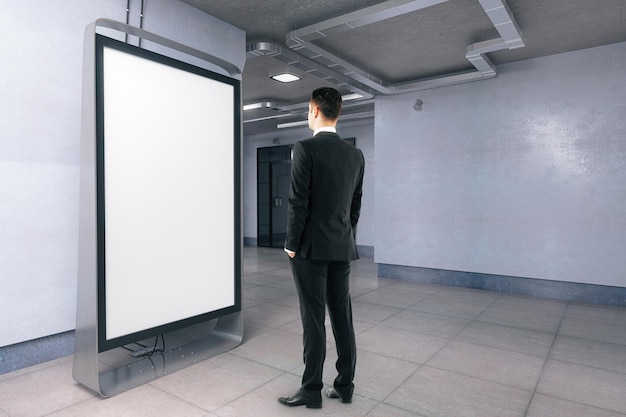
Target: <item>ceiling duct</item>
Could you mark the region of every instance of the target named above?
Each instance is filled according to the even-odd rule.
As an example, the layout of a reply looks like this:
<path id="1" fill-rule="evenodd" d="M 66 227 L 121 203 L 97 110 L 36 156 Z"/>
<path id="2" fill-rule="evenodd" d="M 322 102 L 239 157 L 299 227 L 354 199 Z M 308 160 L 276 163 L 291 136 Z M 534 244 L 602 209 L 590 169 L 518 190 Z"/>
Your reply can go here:
<path id="1" fill-rule="evenodd" d="M 268 42 L 256 42 L 246 45 L 247 59 L 249 59 L 260 56 L 267 56 L 281 61 L 293 67 L 327 81 L 337 86 L 358 94 L 366 101 L 373 98 L 376 91 L 332 69 L 298 54 L 289 49 L 286 49 L 276 44 Z M 279 104 L 272 101 L 262 101 L 264 102 L 252 103 L 244 106 L 245 110 L 275 110 L 278 114 L 270 116 L 247 119 L 243 123 L 252 123 L 267 120 L 292 116 L 299 116 L 299 113 L 308 106 L 308 102 L 285 105 Z M 344 104 L 344 108 L 351 106 Z M 361 104 L 365 101 L 359 101 Z"/>
<path id="2" fill-rule="evenodd" d="M 501 37 L 469 45 L 466 49 L 466 58 L 475 67 L 477 71 L 446 75 L 429 79 L 423 79 L 394 84 L 381 79 L 311 43 L 315 39 L 401 15 L 440 3 L 448 0 L 392 0 L 289 32 L 286 40 L 287 46 L 310 59 L 347 77 L 360 84 L 383 94 L 396 94 L 438 87 L 494 77 L 497 73 L 495 67 L 484 54 L 500 50 L 517 48 L 524 46 L 520 31 L 504 0 L 478 0 L 481 6 L 492 22 Z"/>
<path id="3" fill-rule="evenodd" d="M 483 78 L 488 78 L 496 75 L 496 71 L 494 66 L 484 54 L 505 49 L 516 49 L 524 46 L 524 44 L 521 33 L 509 9 L 504 0 L 478 0 L 479 2 L 501 37 L 496 39 L 481 42 L 473 44 L 467 47 L 465 56 L 468 61 L 473 64 Z"/>
<path id="4" fill-rule="evenodd" d="M 268 42 L 255 42 L 247 45 L 246 49 L 247 59 L 260 56 L 268 56 L 276 59 L 302 71 L 327 81 L 339 87 L 344 87 L 354 93 L 358 93 L 367 100 L 375 95 L 376 91 L 347 76 L 321 63 L 294 52 L 290 49 L 286 49 L 276 44 Z"/>
<path id="5" fill-rule="evenodd" d="M 350 120 L 367 119 L 374 117 L 374 111 L 366 111 L 347 115 L 343 115 L 341 118 L 341 123 L 343 123 Z M 308 120 L 303 120 L 301 121 L 297 121 L 278 124 L 276 127 L 279 129 L 293 128 L 295 127 L 308 126 Z"/>
<path id="6" fill-rule="evenodd" d="M 390 0 L 385 2 L 337 17 L 296 30 L 292 31 L 287 37 L 287 45 L 291 47 L 293 46 L 289 44 L 290 38 L 296 41 L 293 47 L 297 50 L 297 42 L 308 42 L 317 38 L 344 31 L 353 29 L 412 12 L 441 3 L 449 0 Z"/>
<path id="7" fill-rule="evenodd" d="M 279 113 L 270 116 L 247 119 L 242 123 L 251 123 L 274 119 L 285 118 L 296 116 L 301 118 L 306 121 L 309 101 L 286 105 L 282 105 L 272 102 L 261 102 L 249 104 L 244 106 L 244 110 L 255 110 L 262 109 L 273 110 Z M 368 105 L 371 107 L 375 101 L 372 99 L 363 100 L 359 99 L 357 100 L 347 100 L 343 102 L 342 111 L 342 120 L 361 118 L 373 116 L 373 112 L 369 110 Z M 358 108 L 356 112 L 350 112 L 350 108 Z"/>
<path id="8" fill-rule="evenodd" d="M 442 3 L 449 0 L 391 0 L 364 9 L 292 31 L 287 36 L 288 49 L 270 42 L 255 42 L 247 45 L 247 59 L 262 56 L 271 57 L 335 85 L 361 95 L 364 100 L 354 104 L 369 102 L 377 94 L 396 94 L 428 89 L 495 77 L 498 71 L 485 54 L 505 49 L 512 49 L 525 46 L 521 33 L 509 9 L 504 0 L 477 0 L 501 37 L 472 44 L 466 48 L 465 58 L 475 67 L 475 71 L 451 74 L 425 79 L 421 79 L 400 83 L 393 83 L 380 79 L 315 45 L 310 41 L 336 33 L 352 29 Z M 244 123 L 297 116 L 308 103 L 300 103 L 285 105 L 267 101 L 248 105 L 248 110 L 257 109 L 267 109 L 277 111 L 276 115 L 245 120 Z M 352 117 L 362 117 L 356 114 Z"/>

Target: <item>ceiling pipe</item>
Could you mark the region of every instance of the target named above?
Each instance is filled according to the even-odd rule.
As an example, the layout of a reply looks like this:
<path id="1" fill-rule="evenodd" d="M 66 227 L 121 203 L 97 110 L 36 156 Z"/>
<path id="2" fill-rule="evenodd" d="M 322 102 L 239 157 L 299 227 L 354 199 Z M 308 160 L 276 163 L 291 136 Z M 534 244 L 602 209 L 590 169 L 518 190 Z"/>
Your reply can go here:
<path id="1" fill-rule="evenodd" d="M 476 71 L 452 74 L 443 76 L 394 84 L 378 78 L 310 42 L 314 40 L 331 34 L 380 21 L 431 6 L 448 0 L 421 0 L 405 1 L 391 0 L 380 4 L 292 31 L 287 36 L 287 46 L 314 61 L 319 62 L 361 84 L 383 94 L 396 94 L 427 89 L 495 77 L 497 73 L 496 68 L 484 54 L 500 50 L 524 47 L 521 33 L 509 9 L 504 0 L 478 0 L 481 6 L 494 25 L 501 37 L 467 46 L 465 58 L 475 67 Z"/>

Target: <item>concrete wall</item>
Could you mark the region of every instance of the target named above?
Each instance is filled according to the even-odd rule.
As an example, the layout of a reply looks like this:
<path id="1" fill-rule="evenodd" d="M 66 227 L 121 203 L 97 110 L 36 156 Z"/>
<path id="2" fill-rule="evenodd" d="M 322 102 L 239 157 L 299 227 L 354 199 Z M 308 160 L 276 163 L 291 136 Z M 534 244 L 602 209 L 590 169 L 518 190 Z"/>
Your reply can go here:
<path id="1" fill-rule="evenodd" d="M 123 22 L 126 18 L 126 2 L 117 0 L 92 0 L 84 2 L 69 0 L 22 2 L 0 0 L 0 31 L 2 63 L 0 67 L 0 94 L 2 105 L 0 116 L 0 306 L 0 347 L 70 331 L 75 327 L 77 264 L 81 110 L 81 92 L 83 37 L 85 26 L 98 18 L 109 18 Z M 218 56 L 243 68 L 245 61 L 245 32 L 198 11 L 176 0 L 144 0 L 144 29 Z M 139 1 L 131 1 L 131 24 L 139 25 Z M 0 353 L 0 365 L 8 358 Z"/>
<path id="2" fill-rule="evenodd" d="M 626 42 L 612 45 L 499 66 L 497 78 L 478 82 L 377 99 L 375 135 L 376 193 L 375 262 L 387 264 L 625 287 L 626 264 L 626 123 Z M 413 111 L 413 104 L 418 97 L 424 102 L 422 112 Z"/>

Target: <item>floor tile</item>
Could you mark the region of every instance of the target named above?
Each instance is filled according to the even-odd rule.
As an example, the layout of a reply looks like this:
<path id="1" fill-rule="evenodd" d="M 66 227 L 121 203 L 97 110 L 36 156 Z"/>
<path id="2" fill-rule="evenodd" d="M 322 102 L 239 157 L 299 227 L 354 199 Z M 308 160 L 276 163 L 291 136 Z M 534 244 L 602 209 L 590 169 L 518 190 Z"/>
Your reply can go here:
<path id="1" fill-rule="evenodd" d="M 298 389 L 304 366 L 302 362 L 302 329 L 297 295 L 286 256 L 281 249 L 246 247 L 244 251 L 244 341 L 237 348 L 108 399 L 104 399 L 73 381 L 71 374 L 73 356 L 69 356 L 0 376 L 0 417 L 146 416 L 253 417 L 307 416 L 378 417 L 626 417 L 626 308 L 572 303 L 471 289 L 413 282 L 377 277 L 378 266 L 369 257 L 352 263 L 351 288 L 358 353 L 353 403 L 347 405 L 324 397 L 322 410 L 285 407 L 277 402 L 278 396 L 291 394 Z M 330 324 L 327 317 L 327 353 L 323 377 L 324 384 L 331 385 L 335 376 L 336 352 Z"/>
<path id="2" fill-rule="evenodd" d="M 540 376 L 545 360 L 540 357 L 484 346 L 461 342 L 453 341 L 440 350 L 434 357 L 427 362 L 427 366 L 445 370 L 484 380 L 498 383 L 531 391 L 535 388 Z"/>
<path id="3" fill-rule="evenodd" d="M 615 417 L 625 417 L 626 415 L 581 404 L 573 401 L 569 401 L 547 396 L 540 394 L 536 394 L 533 399 L 526 417 Z"/>
<path id="4" fill-rule="evenodd" d="M 454 302 L 452 303 L 435 294 L 425 298 L 419 301 L 409 308 L 412 310 L 468 320 L 473 320 L 485 310 L 486 306 L 478 304 L 470 304 L 459 302 Z"/>
<path id="5" fill-rule="evenodd" d="M 421 364 L 425 363 L 445 345 L 451 339 L 436 336 L 413 332 L 381 325 L 377 325 L 369 329 L 358 335 L 357 340 L 357 345 L 359 349 Z"/>
<path id="6" fill-rule="evenodd" d="M 568 362 L 619 372 L 626 374 L 626 346 L 593 341 L 584 339 L 565 337 L 558 337 L 549 358 L 553 359 Z"/>
<path id="7" fill-rule="evenodd" d="M 269 262 L 265 261 L 253 261 L 246 259 L 244 261 L 242 270 L 246 276 L 250 274 L 261 273 L 270 273 L 279 267 L 274 263 Z"/>
<path id="8" fill-rule="evenodd" d="M 553 334 L 493 324 L 478 322 L 472 322 L 457 335 L 455 339 L 459 341 L 473 343 L 521 353 L 525 353 L 536 356 L 547 357 L 549 353 L 555 338 Z"/>
<path id="9" fill-rule="evenodd" d="M 532 392 L 454 373 L 424 366 L 405 382 L 391 395 L 385 399 L 385 403 L 428 417 L 524 417 Z"/>
<path id="10" fill-rule="evenodd" d="M 546 365 L 536 392 L 543 394 L 616 412 L 626 414 L 626 374 L 575 364 L 551 360 Z"/>
<path id="11" fill-rule="evenodd" d="M 384 287 L 385 290 L 399 292 L 401 293 L 408 292 L 426 294 L 431 295 L 440 292 L 448 287 L 442 285 L 426 283 L 421 283 L 408 281 L 398 280 L 393 280 L 390 284 Z"/>
<path id="12" fill-rule="evenodd" d="M 400 409 L 396 407 L 391 406 L 384 403 L 379 403 L 366 417 L 423 417 L 423 415 L 417 414 L 411 411 L 407 410 Z"/>
<path id="13" fill-rule="evenodd" d="M 244 327 L 250 327 L 258 325 L 264 326 L 275 327 L 291 322 L 300 317 L 299 309 L 281 305 L 272 302 L 269 302 L 259 305 L 244 309 Z"/>
<path id="14" fill-rule="evenodd" d="M 500 295 L 498 293 L 490 291 L 476 289 L 459 287 L 445 287 L 436 294 L 443 299 L 450 301 L 472 304 L 476 304 L 488 306 L 492 304 Z"/>
<path id="15" fill-rule="evenodd" d="M 568 303 L 564 301 L 533 297 L 506 295 L 501 295 L 490 307 L 498 307 L 506 309 L 522 311 L 527 311 L 557 316 L 563 316 L 567 308 Z"/>
<path id="16" fill-rule="evenodd" d="M 233 354 L 255 362 L 285 371 L 289 371 L 299 366 L 302 362 L 302 336 L 290 332 L 274 329 L 272 329 L 244 343 L 229 352 Z"/>
<path id="17" fill-rule="evenodd" d="M 573 337 L 623 345 L 626 345 L 626 323 L 621 324 L 617 324 L 588 320 L 576 319 L 565 317 L 559 331 L 559 335 Z"/>
<path id="18" fill-rule="evenodd" d="M 377 324 L 402 311 L 402 309 L 385 306 L 383 306 L 367 303 L 362 303 L 355 300 L 352 303 L 353 319 L 356 320 Z"/>
<path id="19" fill-rule="evenodd" d="M 267 272 L 261 272 L 249 274 L 246 274 L 244 280 L 245 283 L 250 284 L 261 285 L 273 283 L 279 281 L 283 281 L 284 277 L 272 273 L 275 271 L 269 271 Z"/>
<path id="20" fill-rule="evenodd" d="M 559 327 L 561 320 L 561 316 L 547 314 L 539 312 L 514 310 L 497 307 L 490 307 L 483 312 L 476 320 L 487 323 L 496 324 L 536 331 L 551 333 L 555 333 Z"/>
<path id="21" fill-rule="evenodd" d="M 275 328 L 277 329 L 287 331 L 302 336 L 303 332 L 302 323 L 300 318 L 298 316 L 298 318 L 290 322 L 277 327 Z"/>
<path id="22" fill-rule="evenodd" d="M 289 307 L 297 311 L 299 316 L 299 300 L 298 296 L 295 292 L 289 295 L 282 296 L 282 297 L 271 300 L 272 303 L 281 306 Z"/>
<path id="23" fill-rule="evenodd" d="M 355 273 L 353 270 L 350 275 L 350 291 L 354 296 L 358 295 L 374 290 L 378 290 L 383 288 L 389 284 L 386 282 L 382 282 L 377 278 L 373 279 L 374 274 L 368 273 Z"/>
<path id="24" fill-rule="evenodd" d="M 353 298 L 354 301 L 398 308 L 406 308 L 416 303 L 421 299 L 427 296 L 427 294 L 406 292 L 402 293 L 380 289 L 381 290 L 371 291 L 365 294 Z"/>
<path id="25" fill-rule="evenodd" d="M 605 306 L 586 304 L 569 303 L 565 316 L 569 318 L 586 320 L 623 325 L 626 323 L 626 307 L 609 306 Z"/>
<path id="26" fill-rule="evenodd" d="M 376 324 L 353 319 L 353 324 L 355 332 L 356 333 L 358 339 L 358 335 L 371 328 L 376 325 Z"/>
<path id="27" fill-rule="evenodd" d="M 457 334 L 470 323 L 469 321 L 455 318 L 432 314 L 419 312 L 415 311 L 405 310 L 384 321 L 383 324 L 387 326 L 422 333 L 443 337 L 453 337 Z"/>
<path id="28" fill-rule="evenodd" d="M 393 358 L 375 353 L 359 350 L 357 356 L 357 362 L 356 375 L 354 380 L 355 388 L 355 394 L 360 396 L 379 401 L 383 400 L 397 388 L 404 381 L 418 369 L 420 365 L 410 362 Z M 330 384 L 333 378 L 327 378 Z"/>
<path id="29" fill-rule="evenodd" d="M 46 417 L 101 417 L 118 416 L 139 417 L 143 416 L 158 417 L 182 416 L 189 417 L 203 417 L 212 416 L 208 412 L 189 403 L 149 385 L 144 385 L 107 399 L 96 398 L 70 406 L 51 414 L 46 415 Z"/>
<path id="30" fill-rule="evenodd" d="M 297 297 L 295 285 L 292 279 L 280 279 L 282 280 L 272 282 L 265 285 L 268 287 L 273 288 L 285 291 L 284 296 L 272 299 L 277 302 L 281 300 L 286 297 Z"/>
<path id="31" fill-rule="evenodd" d="M 55 366 L 47 367 L 35 372 L 24 373 L 14 377 L 5 379 L 0 384 L 0 408 L 11 417 L 22 417 L 43 416 L 83 401 L 93 398 L 94 394 L 76 383 L 72 377 L 72 362 L 63 362 Z"/>
<path id="32" fill-rule="evenodd" d="M 249 299 L 255 301 L 261 301 L 266 302 L 281 298 L 286 297 L 293 295 L 293 291 L 283 290 L 279 290 L 275 288 L 268 285 L 257 285 L 248 288 L 244 294 L 244 299 Z"/>
<path id="33" fill-rule="evenodd" d="M 228 353 L 203 361 L 198 364 L 166 376 L 149 384 L 160 390 L 205 410 L 213 411 L 224 406 L 239 397 L 280 376 L 283 372 L 265 365 Z"/>

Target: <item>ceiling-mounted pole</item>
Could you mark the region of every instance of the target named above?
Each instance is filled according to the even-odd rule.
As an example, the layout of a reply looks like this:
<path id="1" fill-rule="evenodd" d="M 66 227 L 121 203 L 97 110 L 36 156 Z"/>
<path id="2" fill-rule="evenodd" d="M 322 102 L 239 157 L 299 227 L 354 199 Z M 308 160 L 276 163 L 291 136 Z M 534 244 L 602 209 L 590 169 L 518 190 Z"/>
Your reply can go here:
<path id="1" fill-rule="evenodd" d="M 129 24 L 130 14 L 130 0 L 127 0 L 126 5 L 126 15 L 125 24 L 127 25 Z M 128 43 L 128 33 L 125 33 L 125 43 Z"/>
<path id="2" fill-rule="evenodd" d="M 140 21 L 139 28 L 142 29 L 143 29 L 143 25 L 144 7 L 144 0 L 141 0 L 140 13 Z M 138 43 L 138 46 L 141 47 L 141 43 L 142 39 L 140 36 Z"/>

